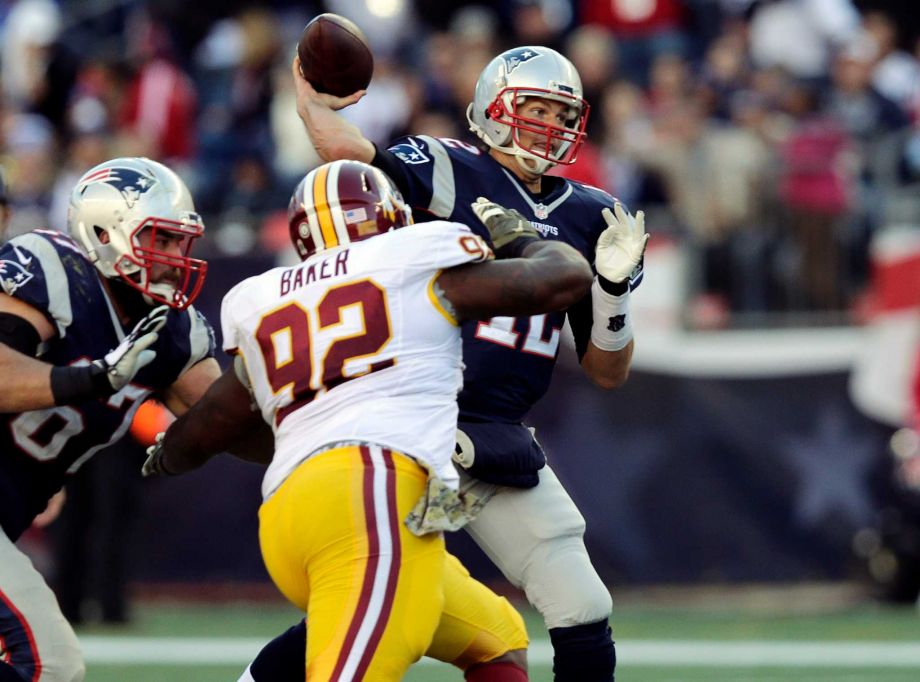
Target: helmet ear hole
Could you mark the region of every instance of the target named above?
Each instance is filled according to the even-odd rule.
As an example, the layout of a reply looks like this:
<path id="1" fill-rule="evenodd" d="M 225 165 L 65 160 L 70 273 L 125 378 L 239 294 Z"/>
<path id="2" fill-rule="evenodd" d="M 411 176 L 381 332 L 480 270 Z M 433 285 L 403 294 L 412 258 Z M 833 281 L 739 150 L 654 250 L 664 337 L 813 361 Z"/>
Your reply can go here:
<path id="1" fill-rule="evenodd" d="M 109 243 L 110 239 L 109 234 L 101 227 L 95 224 L 93 227 L 96 237 L 100 243 L 105 244 Z"/>

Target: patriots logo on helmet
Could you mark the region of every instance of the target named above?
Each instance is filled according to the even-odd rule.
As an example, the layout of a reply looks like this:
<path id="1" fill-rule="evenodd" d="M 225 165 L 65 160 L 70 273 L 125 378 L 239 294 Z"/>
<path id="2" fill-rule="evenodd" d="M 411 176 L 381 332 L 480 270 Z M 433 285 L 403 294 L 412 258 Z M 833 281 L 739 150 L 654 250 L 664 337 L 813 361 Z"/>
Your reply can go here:
<path id="1" fill-rule="evenodd" d="M 10 260 L 0 260 L 0 287 L 2 287 L 3 291 L 10 295 L 30 281 L 35 276 L 26 270 L 21 264 Z"/>
<path id="2" fill-rule="evenodd" d="M 542 55 L 535 50 L 530 48 L 520 48 L 515 50 L 509 51 L 502 55 L 506 66 L 507 73 L 509 74 L 514 71 L 517 67 L 524 63 Z"/>
<path id="3" fill-rule="evenodd" d="M 88 184 L 101 183 L 109 184 L 120 192 L 124 198 L 129 208 L 133 208 L 140 196 L 150 190 L 158 182 L 154 176 L 131 169 L 114 167 L 102 169 L 83 178 L 84 189 Z"/>

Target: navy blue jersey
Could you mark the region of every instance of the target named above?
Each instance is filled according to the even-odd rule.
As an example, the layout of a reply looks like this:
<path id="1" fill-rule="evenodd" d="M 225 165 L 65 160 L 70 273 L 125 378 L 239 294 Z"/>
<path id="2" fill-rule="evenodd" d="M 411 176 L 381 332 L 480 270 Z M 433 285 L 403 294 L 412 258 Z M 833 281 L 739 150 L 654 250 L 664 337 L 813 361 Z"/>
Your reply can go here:
<path id="1" fill-rule="evenodd" d="M 602 208 L 613 207 L 614 198 L 602 190 L 557 177 L 543 176 L 541 195 L 534 195 L 511 173 L 486 153 L 474 146 L 457 140 L 417 136 L 398 139 L 389 149 L 401 162 L 406 174 L 397 180 L 418 221 L 430 216 L 464 223 L 488 240 L 488 232 L 471 210 L 471 205 L 480 195 L 508 208 L 518 209 L 547 239 L 561 240 L 577 249 L 593 264 L 597 239 L 607 226 L 601 214 Z M 486 322 L 467 322 L 463 324 L 464 387 L 458 399 L 461 420 L 517 423 L 545 393 L 549 386 L 558 351 L 560 333 L 567 314 L 574 334 L 579 355 L 583 354 L 589 339 L 592 320 L 590 295 L 567 311 L 522 318 L 498 317 Z"/>
<path id="2" fill-rule="evenodd" d="M 191 307 L 183 312 L 171 310 L 154 346 L 156 360 L 142 369 L 126 387 L 108 398 L 16 414 L 0 415 L 0 526 L 14 541 L 45 507 L 50 497 L 61 488 L 67 477 L 94 453 L 124 435 L 138 406 L 152 393 L 167 388 L 189 367 L 214 353 L 214 333 L 207 321 Z M 114 348 L 132 330 L 121 325 L 96 269 L 73 240 L 60 232 L 40 230 L 19 236 L 0 247 L 0 289 L 43 312 L 57 331 L 57 335 L 39 348 L 39 359 L 57 366 L 87 363 Z"/>

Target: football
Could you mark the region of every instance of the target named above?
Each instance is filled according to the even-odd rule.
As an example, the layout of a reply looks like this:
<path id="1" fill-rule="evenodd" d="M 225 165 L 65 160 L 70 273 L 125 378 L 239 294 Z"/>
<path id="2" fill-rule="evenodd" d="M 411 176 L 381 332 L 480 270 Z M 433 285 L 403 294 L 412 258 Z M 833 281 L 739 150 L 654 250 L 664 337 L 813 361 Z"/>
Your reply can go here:
<path id="1" fill-rule="evenodd" d="M 325 13 L 316 17 L 305 26 L 297 47 L 303 77 L 319 92 L 343 97 L 365 88 L 369 85 L 373 72 L 373 57 L 364 34 L 353 22 L 337 14 Z"/>

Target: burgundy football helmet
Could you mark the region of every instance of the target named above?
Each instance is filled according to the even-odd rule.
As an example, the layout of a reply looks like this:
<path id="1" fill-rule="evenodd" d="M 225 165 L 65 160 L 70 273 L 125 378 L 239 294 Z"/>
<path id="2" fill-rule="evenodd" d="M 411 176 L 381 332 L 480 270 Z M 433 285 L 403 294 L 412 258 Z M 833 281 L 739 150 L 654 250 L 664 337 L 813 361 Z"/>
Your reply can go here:
<path id="1" fill-rule="evenodd" d="M 288 217 L 291 240 L 302 260 L 321 251 L 359 241 L 413 223 L 411 210 L 392 181 L 379 169 L 358 161 L 340 160 L 322 165 L 309 173 L 297 186 L 289 204 Z"/>

